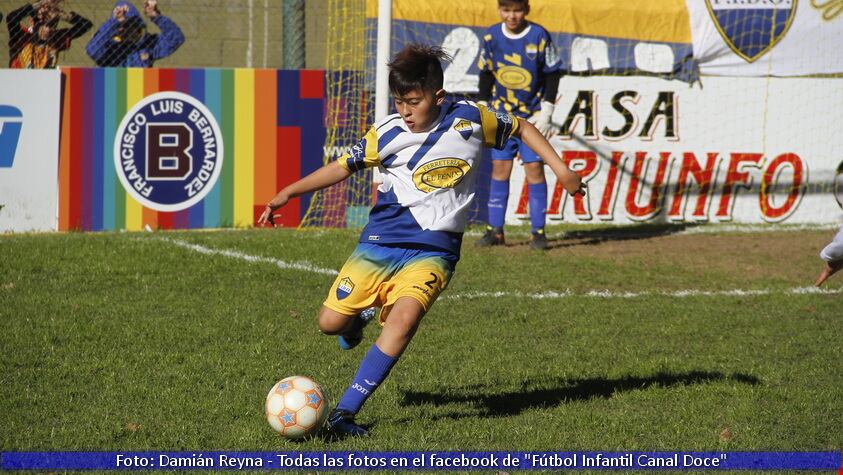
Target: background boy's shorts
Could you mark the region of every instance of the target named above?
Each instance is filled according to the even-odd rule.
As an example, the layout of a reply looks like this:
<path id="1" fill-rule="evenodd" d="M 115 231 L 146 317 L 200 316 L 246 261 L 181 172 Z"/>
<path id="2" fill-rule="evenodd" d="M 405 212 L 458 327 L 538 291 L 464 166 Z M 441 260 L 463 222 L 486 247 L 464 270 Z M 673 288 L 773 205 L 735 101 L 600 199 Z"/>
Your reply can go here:
<path id="1" fill-rule="evenodd" d="M 491 160 L 513 160 L 516 155 L 520 154 L 522 162 L 525 163 L 542 162 L 542 158 L 538 155 L 518 138 L 512 137 L 507 140 L 504 146 L 503 150 L 491 149 Z"/>
<path id="2" fill-rule="evenodd" d="M 360 243 L 341 269 L 323 305 L 342 314 L 352 316 L 371 306 L 383 307 L 380 314 L 381 325 L 384 323 L 393 304 L 401 297 L 410 297 L 419 301 L 427 312 L 440 293 L 446 288 L 455 268 L 458 257 L 451 252 L 434 250 Z"/>

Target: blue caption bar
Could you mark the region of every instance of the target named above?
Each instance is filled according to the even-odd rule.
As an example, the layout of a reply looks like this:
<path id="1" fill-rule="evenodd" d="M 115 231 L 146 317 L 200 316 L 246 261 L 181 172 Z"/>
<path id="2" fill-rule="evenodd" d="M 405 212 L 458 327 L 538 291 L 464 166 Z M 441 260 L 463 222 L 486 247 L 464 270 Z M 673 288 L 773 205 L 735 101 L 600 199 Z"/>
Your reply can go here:
<path id="1" fill-rule="evenodd" d="M 3 452 L 0 456 L 0 470 L 234 470 L 309 470 L 330 471 L 353 470 L 440 470 L 459 471 L 496 469 L 507 470 L 575 470 L 579 469 L 602 470 L 794 470 L 835 471 L 843 469 L 843 455 L 839 452 L 501 452 L 216 452 Z"/>

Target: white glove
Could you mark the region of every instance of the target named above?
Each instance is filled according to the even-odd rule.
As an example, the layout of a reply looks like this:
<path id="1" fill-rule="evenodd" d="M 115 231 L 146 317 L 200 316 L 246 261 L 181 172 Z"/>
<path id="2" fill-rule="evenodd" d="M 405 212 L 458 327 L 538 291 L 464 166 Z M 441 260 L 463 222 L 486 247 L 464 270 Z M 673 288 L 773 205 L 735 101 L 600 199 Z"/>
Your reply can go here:
<path id="1" fill-rule="evenodd" d="M 546 101 L 541 101 L 541 109 L 532 115 L 528 120 L 533 125 L 548 139 L 555 135 L 559 132 L 559 127 L 551 123 L 552 116 L 555 106 L 553 103 Z"/>

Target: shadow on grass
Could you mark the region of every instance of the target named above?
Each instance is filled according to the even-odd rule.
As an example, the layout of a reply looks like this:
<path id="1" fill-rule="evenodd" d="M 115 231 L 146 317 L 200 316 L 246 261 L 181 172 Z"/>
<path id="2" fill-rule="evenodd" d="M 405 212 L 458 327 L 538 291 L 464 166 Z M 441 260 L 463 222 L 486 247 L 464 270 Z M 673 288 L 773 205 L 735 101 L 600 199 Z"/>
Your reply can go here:
<path id="1" fill-rule="evenodd" d="M 646 389 L 650 387 L 668 387 L 707 383 L 721 381 L 730 381 L 754 386 L 762 383 L 756 376 L 737 373 L 728 376 L 719 372 L 694 371 L 685 373 L 660 373 L 647 377 L 628 376 L 616 379 L 594 378 L 563 380 L 556 387 L 499 392 L 494 390 L 494 384 L 477 388 L 466 394 L 448 394 L 420 391 L 403 391 L 401 405 L 422 405 L 427 404 L 438 405 L 467 404 L 474 410 L 450 413 L 435 418 L 454 418 L 484 416 L 499 417 L 516 415 L 528 409 L 553 407 L 567 402 L 588 400 L 596 398 L 608 398 L 617 393 L 625 391 Z"/>
<path id="2" fill-rule="evenodd" d="M 615 226 L 579 231 L 568 231 L 560 238 L 553 239 L 549 241 L 551 249 L 587 245 L 595 245 L 611 241 L 640 240 L 668 236 L 698 226 L 697 224 L 673 224 L 648 223 L 632 225 Z"/>

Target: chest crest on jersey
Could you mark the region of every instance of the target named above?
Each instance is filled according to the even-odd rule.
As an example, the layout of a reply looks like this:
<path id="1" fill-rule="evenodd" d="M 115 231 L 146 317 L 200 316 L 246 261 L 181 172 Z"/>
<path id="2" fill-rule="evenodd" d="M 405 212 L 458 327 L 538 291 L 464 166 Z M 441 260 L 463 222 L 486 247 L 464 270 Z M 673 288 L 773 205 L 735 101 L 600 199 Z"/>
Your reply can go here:
<path id="1" fill-rule="evenodd" d="M 527 57 L 531 60 L 535 60 L 538 52 L 538 46 L 535 44 L 527 44 L 525 47 L 525 53 Z"/>
<path id="2" fill-rule="evenodd" d="M 454 188 L 463 180 L 472 166 L 464 160 L 456 158 L 443 158 L 430 161 L 419 167 L 413 173 L 413 180 L 417 189 L 425 193 L 429 193 L 438 189 L 447 188 Z"/>
<path id="3" fill-rule="evenodd" d="M 461 119 L 455 123 L 453 129 L 459 132 L 463 139 L 469 140 L 472 135 L 473 131 L 473 126 L 470 120 Z"/>

